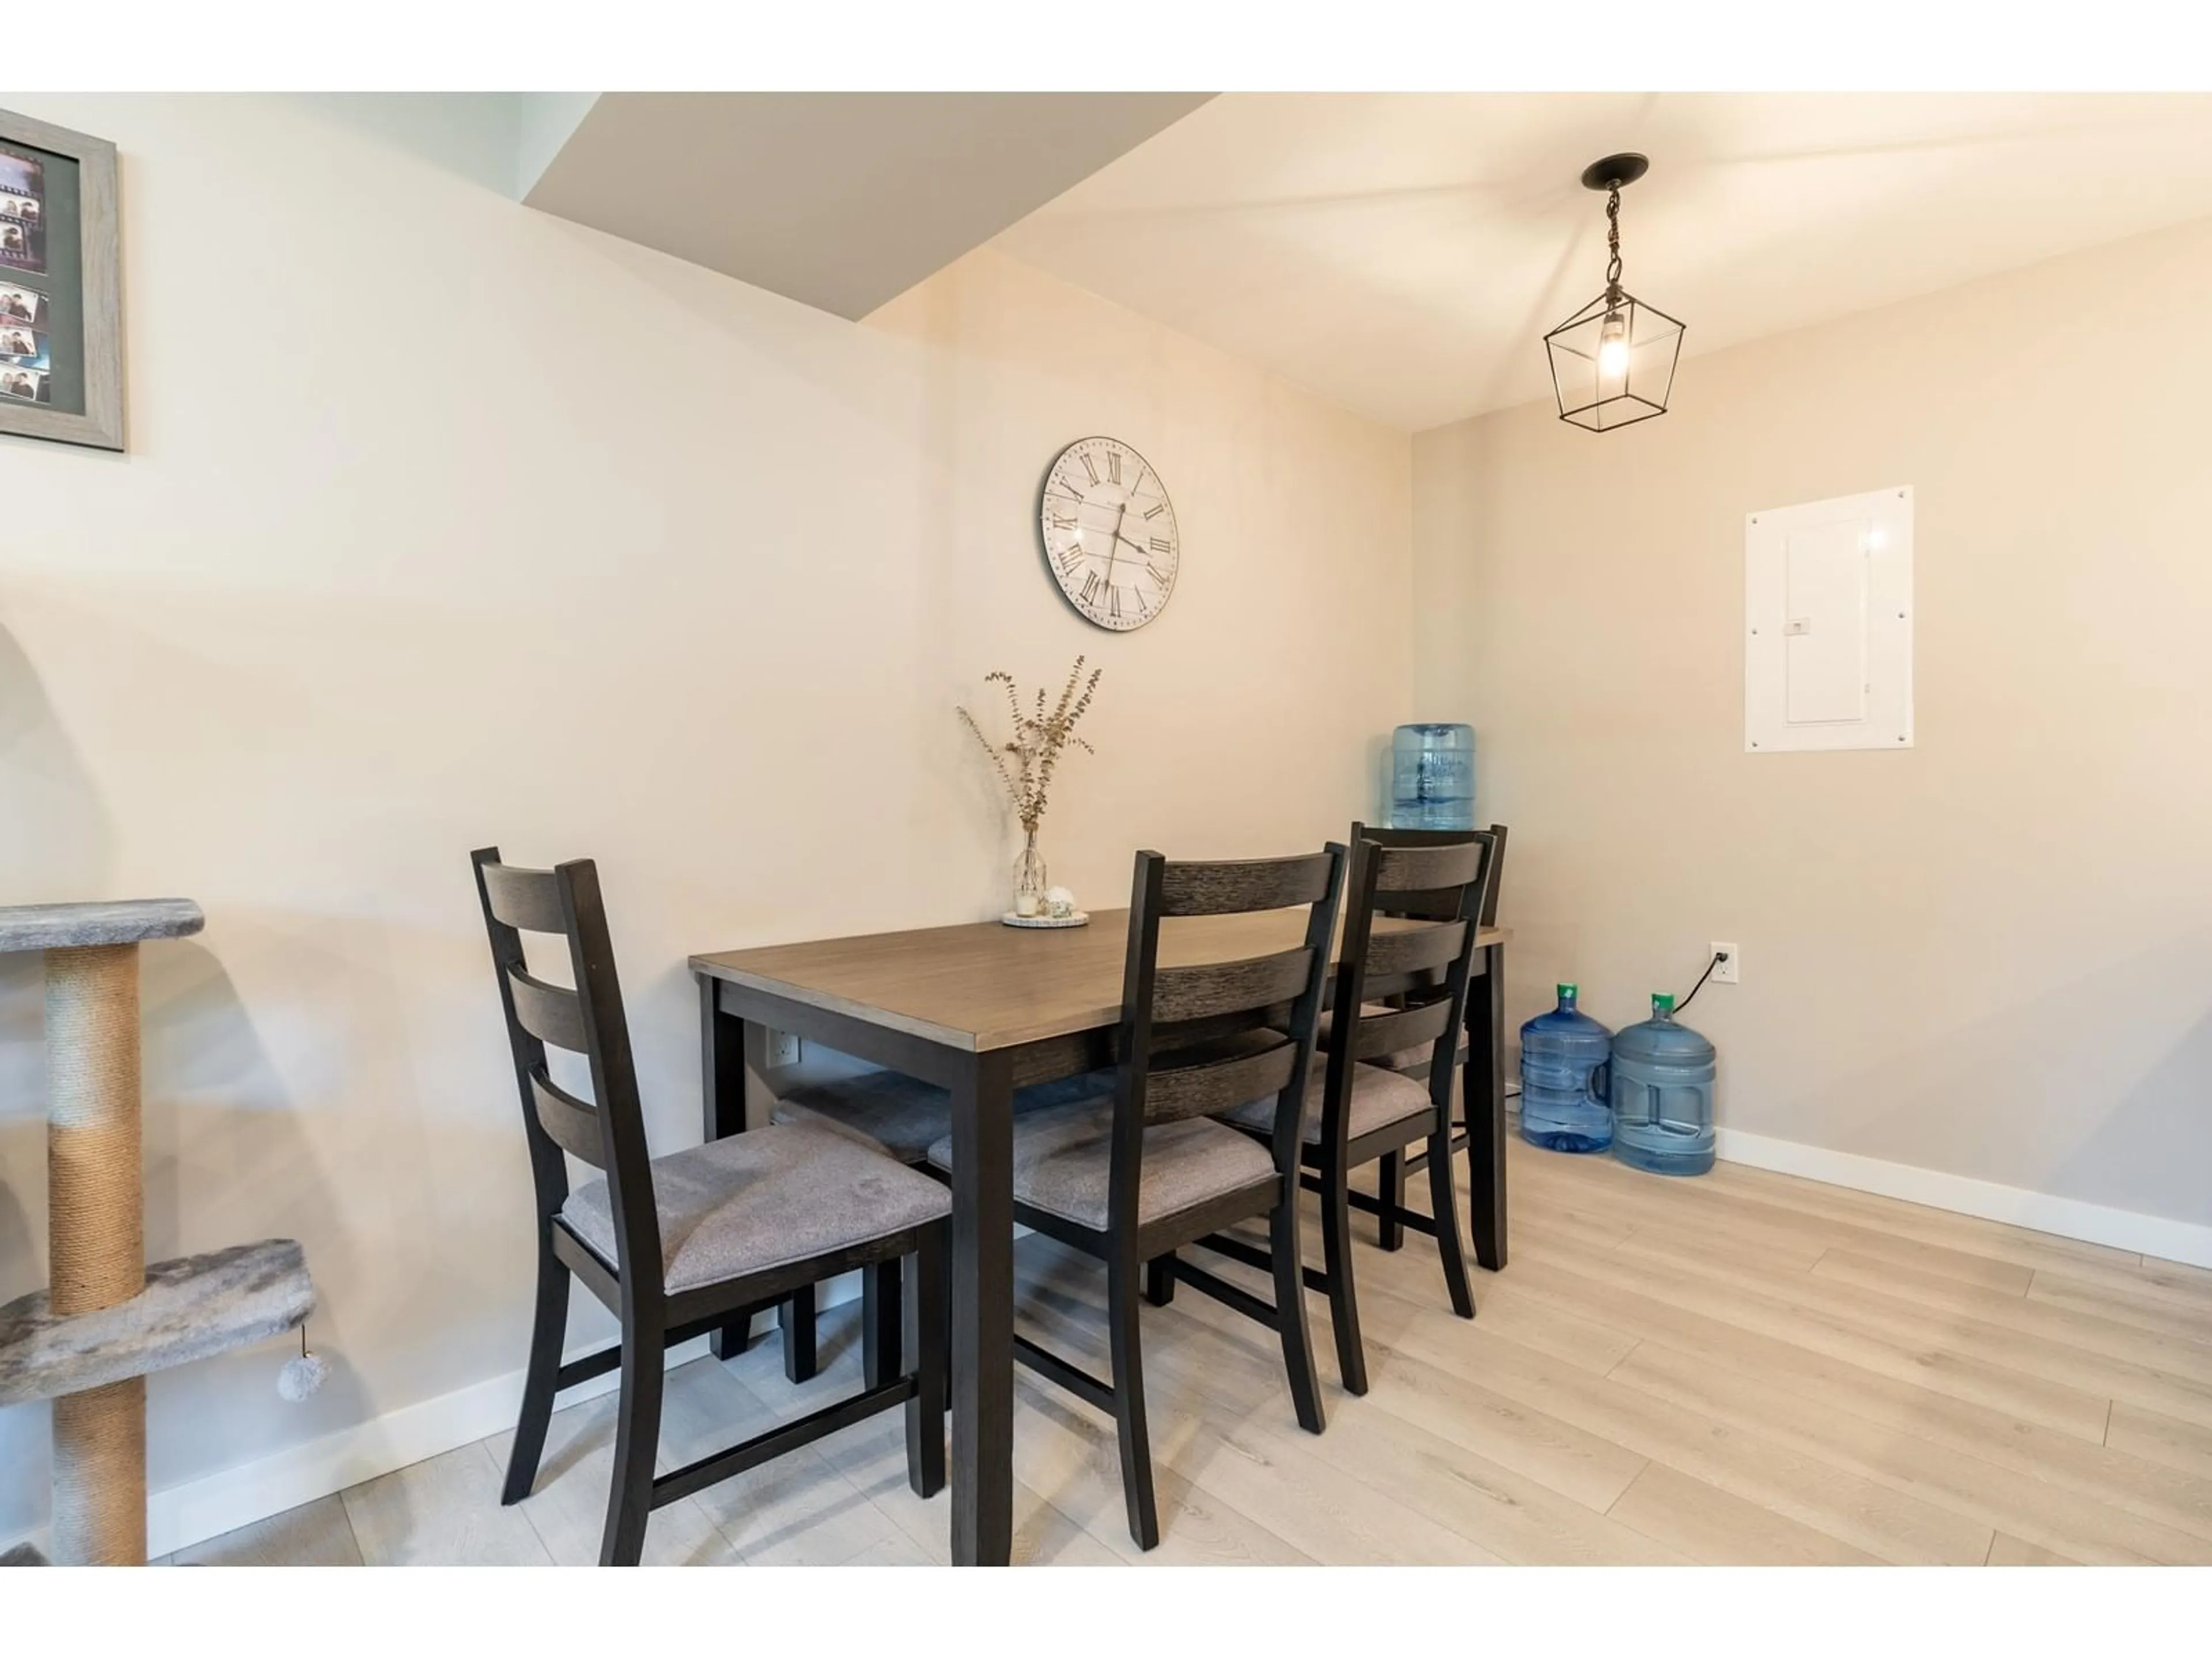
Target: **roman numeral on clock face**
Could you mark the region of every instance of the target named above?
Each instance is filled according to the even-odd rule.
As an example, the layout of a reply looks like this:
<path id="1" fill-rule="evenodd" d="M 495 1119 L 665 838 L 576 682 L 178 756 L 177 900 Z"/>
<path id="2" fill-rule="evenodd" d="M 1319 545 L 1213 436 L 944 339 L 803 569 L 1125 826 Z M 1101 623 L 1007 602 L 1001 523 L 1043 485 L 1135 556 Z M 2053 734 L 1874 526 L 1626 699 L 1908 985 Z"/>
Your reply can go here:
<path id="1" fill-rule="evenodd" d="M 1088 605 L 1096 603 L 1097 592 L 1102 580 L 1097 572 L 1086 574 L 1081 590 L 1081 600 Z"/>
<path id="2" fill-rule="evenodd" d="M 1096 466 L 1091 458 L 1087 453 L 1079 457 L 1091 483 L 1094 486 L 1101 481 Z"/>
<path id="3" fill-rule="evenodd" d="M 1168 538 L 1156 536 L 1150 540 L 1151 549 L 1153 552 L 1162 554 L 1170 554 L 1174 552 L 1174 543 Z"/>

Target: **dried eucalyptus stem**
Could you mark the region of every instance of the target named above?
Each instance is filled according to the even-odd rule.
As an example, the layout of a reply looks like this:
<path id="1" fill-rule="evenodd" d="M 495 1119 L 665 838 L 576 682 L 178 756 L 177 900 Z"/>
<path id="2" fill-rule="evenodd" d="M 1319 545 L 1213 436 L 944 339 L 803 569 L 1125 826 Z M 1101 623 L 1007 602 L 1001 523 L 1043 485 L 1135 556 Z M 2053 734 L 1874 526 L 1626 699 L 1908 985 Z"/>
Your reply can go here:
<path id="1" fill-rule="evenodd" d="M 1014 731 L 1012 741 L 994 744 L 965 707 L 958 708 L 959 716 L 988 754 L 1024 831 L 1034 835 L 1048 806 L 1049 783 L 1062 752 L 1070 744 L 1094 755 L 1096 750 L 1074 730 L 1090 706 L 1103 670 L 1095 668 L 1085 678 L 1085 658 L 1079 656 L 1056 703 L 1048 708 L 1046 691 L 1037 689 L 1033 712 L 1027 712 L 1012 675 L 997 670 L 985 676 L 986 683 L 1000 683 L 1005 690 Z"/>

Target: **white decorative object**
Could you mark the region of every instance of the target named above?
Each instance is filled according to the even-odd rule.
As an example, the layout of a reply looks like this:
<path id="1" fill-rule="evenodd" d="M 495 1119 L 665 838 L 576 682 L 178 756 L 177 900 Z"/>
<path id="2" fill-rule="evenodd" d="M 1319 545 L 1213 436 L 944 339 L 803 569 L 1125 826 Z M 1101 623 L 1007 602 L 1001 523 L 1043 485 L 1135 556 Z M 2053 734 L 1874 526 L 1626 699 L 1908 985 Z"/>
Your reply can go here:
<path id="1" fill-rule="evenodd" d="M 1857 749 L 1903 750 L 1913 744 L 1913 495 L 1910 487 L 1892 487 L 1856 495 L 1750 514 L 1745 526 L 1745 746 L 1747 753 Z"/>
<path id="2" fill-rule="evenodd" d="M 281 1397 L 290 1403 L 302 1401 L 319 1391 L 330 1375 L 331 1368 L 328 1361 L 318 1354 L 304 1353 L 288 1361 L 279 1372 L 277 1390 Z"/>
<path id="3" fill-rule="evenodd" d="M 1159 616 L 1171 595 L 1179 572 L 1180 532 L 1164 483 L 1147 461 L 1127 444 L 1109 437 L 1089 437 L 1070 445 L 1054 462 L 1044 483 L 1039 518 L 1042 548 L 1052 574 L 1071 605 L 1091 623 L 1114 631 L 1132 631 Z"/>
<path id="4" fill-rule="evenodd" d="M 1037 915 L 1024 916 L 1009 910 L 1000 918 L 1005 925 L 1024 928 L 1057 929 L 1086 926 L 1089 919 L 1086 912 L 1076 911 L 1064 916 Z"/>
<path id="5" fill-rule="evenodd" d="M 1054 919 L 1065 920 L 1076 915 L 1076 903 L 1073 891 L 1063 886 L 1054 886 L 1045 895 L 1045 915 Z"/>

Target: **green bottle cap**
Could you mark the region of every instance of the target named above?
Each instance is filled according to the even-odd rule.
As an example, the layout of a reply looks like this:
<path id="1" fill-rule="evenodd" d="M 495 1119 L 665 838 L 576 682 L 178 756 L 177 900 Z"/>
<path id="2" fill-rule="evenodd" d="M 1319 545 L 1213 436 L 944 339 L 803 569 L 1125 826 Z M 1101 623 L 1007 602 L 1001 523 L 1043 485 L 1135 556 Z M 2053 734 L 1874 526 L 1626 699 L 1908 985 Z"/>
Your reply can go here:
<path id="1" fill-rule="evenodd" d="M 1576 984 L 1561 982 L 1556 985 L 1555 989 L 1559 997 L 1564 1000 L 1571 1000 L 1578 997 L 1578 988 Z"/>
<path id="2" fill-rule="evenodd" d="M 1675 1006 L 1675 998 L 1669 993 L 1654 993 L 1651 998 L 1652 1008 L 1655 1017 L 1664 1017 L 1671 1014 Z"/>

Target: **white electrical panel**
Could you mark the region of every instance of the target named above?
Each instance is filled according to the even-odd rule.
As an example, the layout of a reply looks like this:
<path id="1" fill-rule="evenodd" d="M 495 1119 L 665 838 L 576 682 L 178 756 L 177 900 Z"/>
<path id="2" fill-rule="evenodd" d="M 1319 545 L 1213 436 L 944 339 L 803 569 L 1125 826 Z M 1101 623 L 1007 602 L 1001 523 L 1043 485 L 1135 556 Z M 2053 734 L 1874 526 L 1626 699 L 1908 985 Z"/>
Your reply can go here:
<path id="1" fill-rule="evenodd" d="M 1745 737 L 1747 753 L 1912 746 L 1912 491 L 1902 487 L 1748 514 L 1745 528 Z"/>

